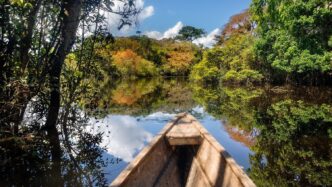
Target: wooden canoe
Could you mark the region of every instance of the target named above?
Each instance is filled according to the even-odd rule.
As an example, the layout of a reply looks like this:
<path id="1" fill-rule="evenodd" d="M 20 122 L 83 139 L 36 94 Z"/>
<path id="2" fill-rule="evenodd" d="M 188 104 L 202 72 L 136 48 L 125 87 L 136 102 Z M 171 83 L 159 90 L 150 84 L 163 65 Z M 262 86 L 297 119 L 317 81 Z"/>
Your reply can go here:
<path id="1" fill-rule="evenodd" d="M 165 187 L 169 186 L 174 187 L 179 187 L 183 186 L 190 187 L 230 186 L 235 187 L 251 187 L 256 186 L 252 181 L 239 166 L 235 161 L 217 141 L 208 132 L 194 117 L 188 114 L 179 114 L 162 129 L 161 133 L 157 134 L 150 144 L 144 148 L 128 166 L 111 184 L 112 187 L 133 187 L 137 186 L 141 187 L 160 186 Z"/>

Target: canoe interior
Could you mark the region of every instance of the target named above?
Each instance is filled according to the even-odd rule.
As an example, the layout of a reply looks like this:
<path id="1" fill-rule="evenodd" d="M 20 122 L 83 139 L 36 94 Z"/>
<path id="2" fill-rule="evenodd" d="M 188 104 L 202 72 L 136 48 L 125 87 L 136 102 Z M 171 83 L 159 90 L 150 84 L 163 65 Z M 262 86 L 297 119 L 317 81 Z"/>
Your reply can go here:
<path id="1" fill-rule="evenodd" d="M 190 115 L 186 114 L 181 114 L 175 119 L 168 123 L 165 127 L 152 141 L 148 146 L 144 148 L 134 160 L 113 182 L 110 186 L 138 186 L 147 187 L 151 186 L 172 187 L 180 187 L 184 186 L 188 187 L 217 186 L 255 186 L 248 176 L 242 170 L 219 143 L 210 135 L 204 127 L 200 125 L 196 119 Z M 198 131 L 201 137 L 197 137 L 194 132 L 189 136 L 190 141 L 185 141 L 176 136 L 178 132 L 172 132 L 172 128 L 177 125 L 187 125 L 188 128 L 195 127 Z"/>

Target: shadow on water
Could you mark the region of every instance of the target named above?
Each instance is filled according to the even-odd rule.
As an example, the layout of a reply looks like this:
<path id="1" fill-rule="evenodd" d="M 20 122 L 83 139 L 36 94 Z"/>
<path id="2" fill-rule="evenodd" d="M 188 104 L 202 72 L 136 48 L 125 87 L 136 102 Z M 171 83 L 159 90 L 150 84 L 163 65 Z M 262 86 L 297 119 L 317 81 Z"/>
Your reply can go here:
<path id="1" fill-rule="evenodd" d="M 190 112 L 207 126 L 214 124 L 222 125 L 218 130 L 211 132 L 221 144 L 228 142 L 236 143 L 241 146 L 225 146 L 230 153 L 244 153 L 239 149 L 249 149 L 250 151 L 235 157 L 238 162 L 248 162 L 247 172 L 258 186 L 332 186 L 332 90 L 327 88 L 309 87 L 296 88 L 292 87 L 263 87 L 251 88 L 225 87 L 214 85 L 207 85 L 203 86 L 188 82 L 185 78 L 177 79 L 154 78 L 150 79 L 118 80 L 96 84 L 92 94 L 84 93 L 90 97 L 82 97 L 70 105 L 63 104 L 62 114 L 59 119 L 57 145 L 60 149 L 60 159 L 58 163 L 54 163 L 54 142 L 52 145 L 49 134 L 43 127 L 47 103 L 42 95 L 35 99 L 27 105 L 26 114 L 19 129 L 13 130 L 14 119 L 6 118 L 11 113 L 8 107 L 6 115 L 1 114 L 0 140 L 0 186 L 23 186 L 27 184 L 31 186 L 49 186 L 51 179 L 59 175 L 60 184 L 68 186 L 102 186 L 110 182 L 133 158 L 173 115 L 180 112 Z M 229 136 L 218 136 L 220 129 Z"/>

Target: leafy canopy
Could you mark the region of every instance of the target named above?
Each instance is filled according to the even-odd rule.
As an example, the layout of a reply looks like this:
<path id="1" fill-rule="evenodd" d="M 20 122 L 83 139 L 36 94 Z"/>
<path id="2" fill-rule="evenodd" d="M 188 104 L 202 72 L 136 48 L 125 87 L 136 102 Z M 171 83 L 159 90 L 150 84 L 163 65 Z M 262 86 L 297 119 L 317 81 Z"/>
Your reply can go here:
<path id="1" fill-rule="evenodd" d="M 186 41 L 192 41 L 203 36 L 206 32 L 202 29 L 200 28 L 196 28 L 192 26 L 184 26 L 179 32 L 179 34 L 176 38 L 176 39 Z"/>

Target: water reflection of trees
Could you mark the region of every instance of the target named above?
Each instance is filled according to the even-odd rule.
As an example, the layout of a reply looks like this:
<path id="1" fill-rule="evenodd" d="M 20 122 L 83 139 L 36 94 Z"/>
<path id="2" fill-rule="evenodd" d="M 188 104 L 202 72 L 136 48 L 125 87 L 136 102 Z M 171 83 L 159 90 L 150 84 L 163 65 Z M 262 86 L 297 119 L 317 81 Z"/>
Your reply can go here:
<path id="1" fill-rule="evenodd" d="M 251 158 L 252 167 L 250 173 L 258 185 L 263 186 L 269 185 L 270 186 L 328 186 L 332 185 L 332 133 L 332 109 L 331 105 L 323 104 L 319 105 L 309 104 L 303 101 L 285 100 L 272 104 L 265 113 L 260 114 L 261 118 L 258 127 L 260 130 L 260 134 L 257 138 L 257 142 L 253 149 L 255 153 Z"/>
<path id="2" fill-rule="evenodd" d="M 331 89 L 282 87 L 274 88 L 244 88 L 210 87 L 193 86 L 194 98 L 200 104 L 211 114 L 218 119 L 223 119 L 226 129 L 231 129 L 230 135 L 233 139 L 251 147 L 254 155 L 250 156 L 251 168 L 248 172 L 258 186 L 332 186 L 332 110 L 330 94 Z M 248 140 L 251 140 L 253 134 L 255 139 L 255 144 L 248 144 Z"/>
<path id="3" fill-rule="evenodd" d="M 259 109 L 257 105 L 255 105 L 256 100 L 260 98 L 263 93 L 263 89 L 241 88 L 213 87 L 205 87 L 193 86 L 194 94 L 194 98 L 200 105 L 204 106 L 206 111 L 213 116 L 218 119 L 222 119 L 226 120 L 225 123 L 230 126 L 240 128 L 241 130 L 250 131 L 254 130 L 254 124 L 257 122 L 255 117 L 258 109 Z"/>
<path id="4" fill-rule="evenodd" d="M 250 158 L 251 162 L 250 176 L 260 186 L 309 186 L 332 185 L 332 98 L 330 89 L 281 87 L 267 88 L 233 88 L 229 87 L 190 85 L 187 80 L 171 79 L 108 80 L 101 82 L 96 79 L 85 79 L 78 82 L 74 76 L 73 80 L 66 78 L 67 82 L 63 82 L 63 100 L 58 129 L 45 129 L 43 125 L 45 119 L 48 93 L 41 93 L 28 104 L 25 110 L 33 110 L 25 113 L 34 115 L 24 117 L 21 126 L 16 125 L 22 120 L 10 117 L 10 113 L 21 112 L 8 102 L 1 112 L 0 141 L 0 186 L 30 184 L 34 186 L 47 186 L 51 183 L 57 186 L 88 186 L 93 184 L 104 185 L 106 181 L 102 168 L 107 164 L 102 158 L 103 149 L 100 145 L 103 141 L 100 133 L 86 131 L 89 116 L 105 116 L 110 113 L 114 114 L 145 115 L 159 111 L 174 113 L 185 111 L 189 111 L 197 105 L 203 106 L 206 112 L 218 119 L 222 119 L 226 130 L 233 139 L 251 148 L 254 153 Z M 75 88 L 79 82 L 80 86 Z"/>
<path id="5" fill-rule="evenodd" d="M 92 101 L 88 100 L 83 101 L 84 105 L 91 109 L 98 109 L 98 115 L 105 115 L 109 113 L 117 114 L 140 115 L 147 115 L 151 113 L 160 111 L 173 113 L 187 111 L 194 107 L 194 102 L 192 98 L 192 93 L 190 87 L 188 87 L 186 80 L 179 79 L 168 79 L 156 78 L 152 79 L 139 79 L 129 80 L 131 79 L 118 80 L 113 87 L 106 84 L 101 89 L 100 96 Z"/>
<path id="6" fill-rule="evenodd" d="M 85 130 L 88 118 L 85 117 L 83 112 L 76 107 L 75 103 L 79 97 L 75 95 L 78 90 L 74 89 L 68 89 L 64 83 L 63 94 L 62 108 L 60 112 L 60 117 L 58 121 L 59 126 L 56 128 L 47 128 L 44 126 L 48 103 L 47 93 L 41 93 L 30 101 L 25 108 L 24 116 L 17 121 L 11 118 L 1 118 L 0 135 L 0 186 L 86 186 L 99 185 L 104 186 L 106 182 L 102 168 L 105 164 L 101 157 L 103 150 L 99 145 L 101 141 L 101 134 L 93 134 Z M 14 124 L 19 124 L 13 129 Z M 13 113 L 18 111 L 10 111 Z"/>

